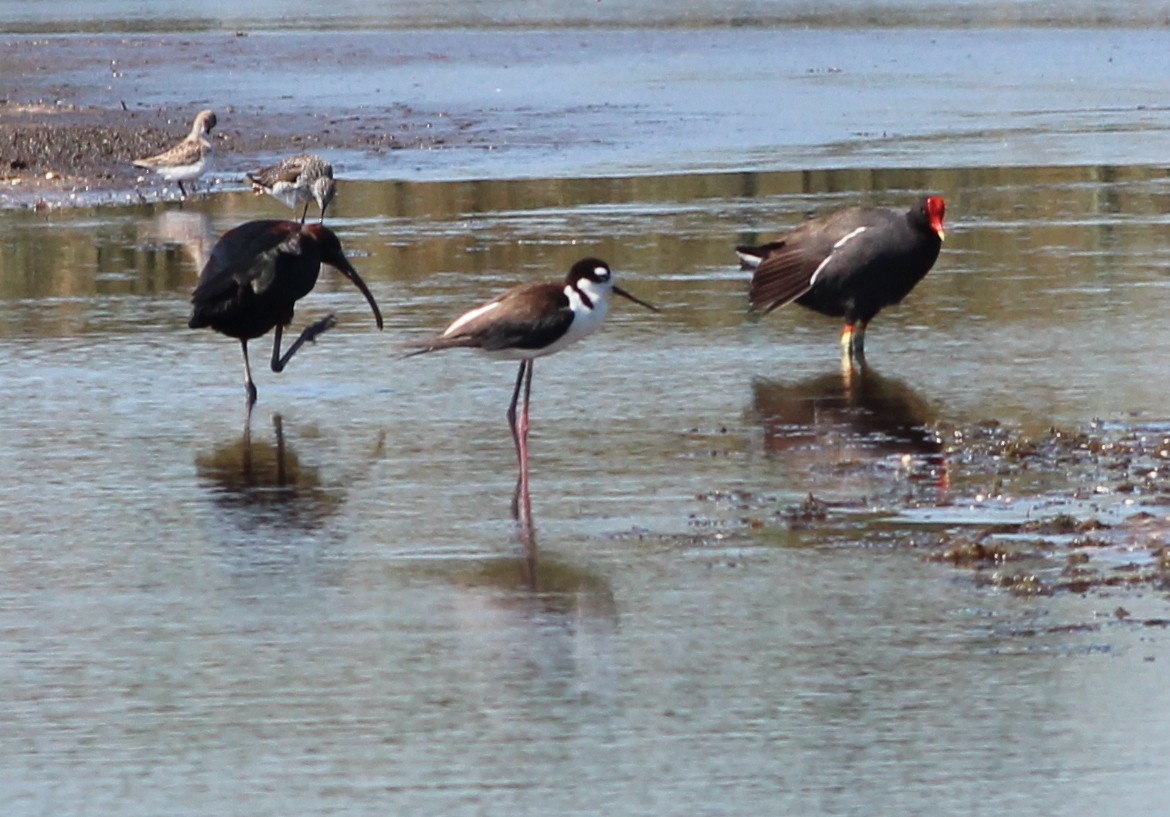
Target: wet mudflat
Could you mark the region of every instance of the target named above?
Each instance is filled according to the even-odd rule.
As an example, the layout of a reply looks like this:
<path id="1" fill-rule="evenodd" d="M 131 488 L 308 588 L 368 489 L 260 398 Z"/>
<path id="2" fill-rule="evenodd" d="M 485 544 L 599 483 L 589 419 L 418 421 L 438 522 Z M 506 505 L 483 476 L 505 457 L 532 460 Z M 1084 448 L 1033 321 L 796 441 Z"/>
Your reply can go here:
<path id="1" fill-rule="evenodd" d="M 701 86 L 722 75 L 721 101 L 656 97 L 647 81 L 627 107 L 578 106 L 566 97 L 461 107 L 420 94 L 411 104 L 479 116 L 492 148 L 356 152 L 330 222 L 383 307 L 387 329 L 379 334 L 359 293 L 329 271 L 299 309 L 296 328 L 332 310 L 341 322 L 277 376 L 256 365 L 259 402 L 247 429 L 237 343 L 185 327 L 190 289 L 214 237 L 242 221 L 283 215 L 279 204 L 243 193 L 227 172 L 214 195 L 185 203 L 0 213 L 0 255 L 0 632 L 1 790 L 10 814 L 627 814 L 1151 814 L 1165 801 L 1167 602 L 1170 429 L 1159 327 L 1170 303 L 1164 247 L 1170 185 L 1153 155 L 1167 132 L 1132 56 L 1161 35 L 1123 31 L 1136 50 L 1112 54 L 1129 79 L 1052 101 L 1073 67 L 1054 69 L 1046 91 L 1001 109 L 988 78 L 908 82 L 902 97 L 951 102 L 914 140 L 820 134 L 821 118 L 770 133 L 749 117 L 712 129 L 711 108 L 748 98 L 762 79 L 732 60 L 689 69 Z M 751 319 L 732 245 L 765 238 L 809 213 L 854 203 L 907 204 L 925 190 L 948 198 L 948 237 L 938 265 L 902 307 L 880 314 L 868 334 L 869 372 L 846 380 L 838 369 L 836 322 L 791 309 Z M 609 260 L 621 285 L 665 310 L 656 316 L 619 301 L 601 334 L 534 367 L 530 550 L 511 517 L 515 457 L 504 417 L 516 367 L 456 352 L 401 361 L 398 347 L 510 284 L 558 275 L 586 253 Z M 999 31 L 1029 53 L 1058 54 L 1050 37 L 1107 46 L 1118 29 Z M 586 101 L 613 97 L 588 84 L 636 70 L 633 47 L 571 84 Z M 935 35 L 916 30 L 876 42 L 842 31 L 856 60 Z M 525 59 L 559 64 L 563 33 L 519 40 Z M 855 81 L 861 111 L 893 105 L 891 83 Z M 677 51 L 679 32 L 626 34 L 650 55 Z M 837 93 L 866 67 L 807 75 Z M 434 82 L 453 97 L 495 77 L 494 69 L 468 73 L 467 88 Z M 496 139 L 513 117 L 528 140 L 503 148 Z M 164 100 L 163 73 L 144 72 L 145 88 Z M 101 86 L 90 96 L 70 77 L 79 104 L 103 104 Z M 201 72 L 218 94 L 233 73 Z M 295 95 L 272 104 L 284 111 L 314 102 Z"/>
<path id="2" fill-rule="evenodd" d="M 173 194 L 136 181 L 127 154 L 145 132 L 185 134 L 195 111 L 212 106 L 219 114 L 213 185 L 238 191 L 242 174 L 294 149 L 326 150 L 344 178 L 415 181 L 660 175 L 665 173 L 868 168 L 1158 164 L 1170 153 L 1170 112 L 1156 71 L 1166 46 L 1164 29 L 1081 27 L 1006 28 L 992 15 L 961 28 L 899 27 L 872 29 L 861 21 L 775 28 L 696 19 L 671 26 L 533 27 L 505 24 L 389 30 L 374 22 L 357 30 L 211 30 L 54 35 L 0 34 L 0 74 L 21 78 L 0 107 L 0 127 L 8 110 L 56 111 L 53 122 L 92 125 L 95 117 L 113 133 L 68 148 L 39 146 L 51 136 L 21 131 L 8 147 L 0 128 L 0 157 L 28 168 L 18 184 L 8 183 L 12 168 L 0 167 L 0 207 L 32 205 L 27 188 L 50 171 L 67 179 L 47 203 L 136 203 Z M 109 168 L 71 168 L 69 157 L 105 155 Z M 1027 81 L 1021 81 L 1020 65 L 1031 66 Z"/>

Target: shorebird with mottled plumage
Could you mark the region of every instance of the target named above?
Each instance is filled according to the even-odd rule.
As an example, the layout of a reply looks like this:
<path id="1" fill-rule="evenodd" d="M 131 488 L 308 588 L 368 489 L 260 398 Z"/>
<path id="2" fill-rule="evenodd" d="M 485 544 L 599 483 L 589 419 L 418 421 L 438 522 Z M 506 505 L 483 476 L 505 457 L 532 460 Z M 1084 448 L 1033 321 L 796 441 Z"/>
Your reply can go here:
<path id="1" fill-rule="evenodd" d="M 319 156 L 311 154 L 303 154 L 283 159 L 279 163 L 245 174 L 257 194 L 266 193 L 283 202 L 294 211 L 303 203 L 301 223 L 305 221 L 309 205 L 315 201 L 320 209 L 322 224 L 326 209 L 334 197 L 336 190 L 332 165 Z"/>
<path id="2" fill-rule="evenodd" d="M 177 182 L 182 196 L 186 198 L 186 190 L 183 185 L 183 181 L 190 181 L 194 192 L 194 182 L 209 169 L 211 162 L 212 146 L 207 136 L 217 123 L 216 114 L 210 110 L 203 110 L 196 116 L 190 133 L 177 145 L 157 155 L 133 161 L 134 166 L 155 171 L 166 180 Z"/>

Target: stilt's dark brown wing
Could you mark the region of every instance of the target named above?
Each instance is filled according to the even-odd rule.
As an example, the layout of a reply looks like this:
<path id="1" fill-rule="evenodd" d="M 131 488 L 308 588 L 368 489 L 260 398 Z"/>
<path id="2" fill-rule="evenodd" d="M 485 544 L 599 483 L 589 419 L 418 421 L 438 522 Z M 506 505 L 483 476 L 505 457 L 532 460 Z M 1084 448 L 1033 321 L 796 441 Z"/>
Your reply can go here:
<path id="1" fill-rule="evenodd" d="M 566 332 L 573 319 L 573 312 L 561 284 L 537 283 L 514 288 L 466 312 L 450 324 L 442 333 L 427 340 L 412 344 L 417 349 L 413 355 L 450 348 L 476 348 L 488 351 L 540 349 L 550 344 Z"/>

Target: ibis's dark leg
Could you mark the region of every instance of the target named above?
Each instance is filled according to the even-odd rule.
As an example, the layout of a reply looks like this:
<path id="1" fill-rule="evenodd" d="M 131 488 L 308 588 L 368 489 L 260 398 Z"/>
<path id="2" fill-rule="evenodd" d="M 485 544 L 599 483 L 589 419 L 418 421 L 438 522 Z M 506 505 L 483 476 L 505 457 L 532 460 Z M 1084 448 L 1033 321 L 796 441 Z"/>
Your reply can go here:
<path id="1" fill-rule="evenodd" d="M 306 342 L 312 342 L 321 334 L 336 325 L 337 321 L 335 315 L 331 314 L 324 318 L 306 327 L 295 341 L 282 356 L 280 350 L 283 329 L 282 325 L 277 325 L 275 332 L 273 352 L 271 363 L 271 370 L 278 373 L 282 371 L 299 348 Z"/>
<path id="2" fill-rule="evenodd" d="M 181 194 L 181 198 L 186 199 L 187 195 L 185 188 L 184 188 L 182 180 L 178 180 L 178 184 Z"/>
<path id="3" fill-rule="evenodd" d="M 307 212 L 309 208 L 309 202 L 306 202 L 304 207 L 300 221 L 301 224 L 304 224 L 307 216 Z M 322 214 L 322 222 L 323 220 L 323 212 Z"/>
<path id="4" fill-rule="evenodd" d="M 249 414 L 257 399 L 257 390 L 252 378 L 246 340 L 241 340 L 244 363 L 245 386 L 247 395 L 247 403 Z"/>

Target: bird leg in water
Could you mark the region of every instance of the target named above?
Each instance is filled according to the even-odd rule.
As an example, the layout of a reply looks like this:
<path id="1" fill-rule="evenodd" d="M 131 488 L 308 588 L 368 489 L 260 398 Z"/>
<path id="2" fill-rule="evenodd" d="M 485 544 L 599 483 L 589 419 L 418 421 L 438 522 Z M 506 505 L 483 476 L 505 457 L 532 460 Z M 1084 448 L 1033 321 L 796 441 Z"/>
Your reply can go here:
<path id="1" fill-rule="evenodd" d="M 852 345 L 852 357 L 857 361 L 860 366 L 864 367 L 865 359 L 864 349 L 865 337 L 868 324 L 864 321 L 858 321 L 853 330 Z"/>
<path id="2" fill-rule="evenodd" d="M 250 416 L 251 409 L 257 399 L 257 390 L 252 378 L 246 340 L 241 340 L 244 363 L 245 387 L 246 387 L 248 411 Z"/>
<path id="3" fill-rule="evenodd" d="M 297 339 L 282 356 L 280 350 L 283 328 L 280 324 L 276 326 L 272 359 L 271 364 L 272 371 L 278 373 L 282 371 L 299 348 L 306 342 L 314 342 L 319 335 L 336 325 L 337 321 L 335 315 L 331 314 L 324 318 L 306 327 Z"/>
<path id="4" fill-rule="evenodd" d="M 865 322 L 859 321 L 855 323 L 847 323 L 843 329 L 840 340 L 842 369 L 850 369 L 855 366 L 860 369 L 865 367 L 864 338 L 867 326 Z"/>
<path id="5" fill-rule="evenodd" d="M 520 480 L 527 488 L 528 470 L 528 449 L 527 445 L 529 428 L 529 406 L 533 361 L 524 359 L 520 364 L 512 401 L 508 410 L 507 416 L 517 451 L 520 470 Z M 517 420 L 517 407 L 520 397 L 523 386 L 523 407 Z"/>

